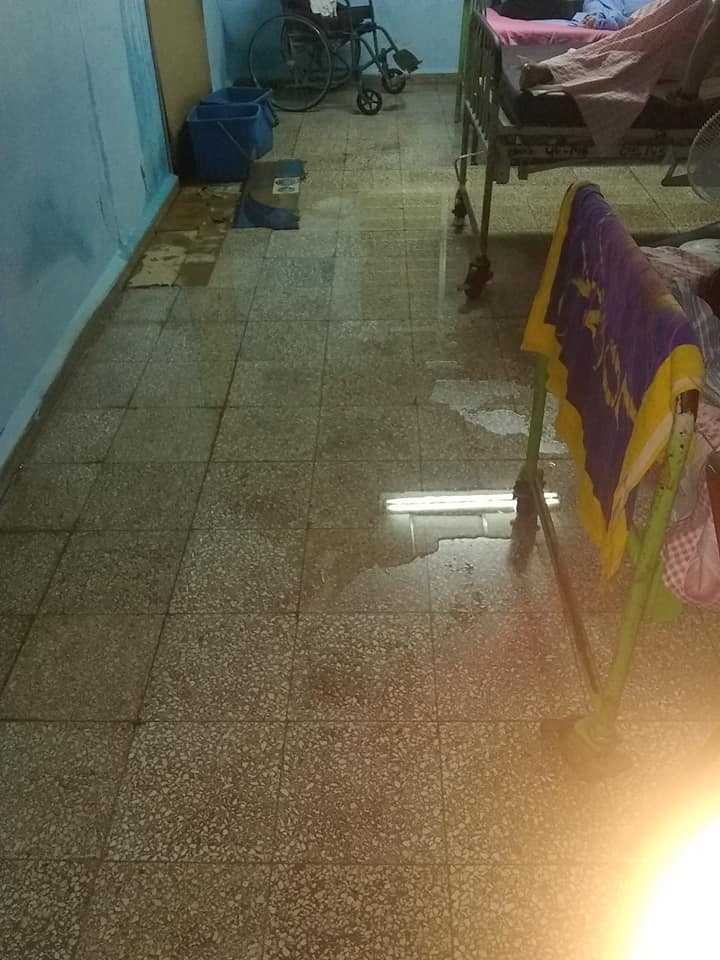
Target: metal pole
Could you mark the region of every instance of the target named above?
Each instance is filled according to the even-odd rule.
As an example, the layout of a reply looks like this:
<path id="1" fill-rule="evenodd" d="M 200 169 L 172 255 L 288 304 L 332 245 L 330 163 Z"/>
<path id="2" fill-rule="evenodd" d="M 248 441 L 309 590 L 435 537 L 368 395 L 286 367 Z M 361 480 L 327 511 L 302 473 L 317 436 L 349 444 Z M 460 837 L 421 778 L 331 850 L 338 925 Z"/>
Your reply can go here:
<path id="1" fill-rule="evenodd" d="M 458 62 L 458 70 L 456 86 L 456 96 L 454 118 L 456 123 L 460 122 L 462 114 L 462 105 L 464 85 L 464 76 L 466 60 L 470 15 L 472 0 L 463 0 L 463 7 L 460 32 L 460 44 Z"/>

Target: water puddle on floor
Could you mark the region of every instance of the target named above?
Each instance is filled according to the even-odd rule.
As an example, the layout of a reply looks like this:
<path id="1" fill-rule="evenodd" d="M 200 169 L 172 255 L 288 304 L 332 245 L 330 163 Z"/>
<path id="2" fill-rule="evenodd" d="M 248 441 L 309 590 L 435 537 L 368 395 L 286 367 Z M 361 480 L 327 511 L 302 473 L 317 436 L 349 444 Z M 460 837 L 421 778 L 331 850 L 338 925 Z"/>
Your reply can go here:
<path id="1" fill-rule="evenodd" d="M 443 379 L 435 382 L 430 398 L 431 402 L 447 406 L 461 416 L 469 424 L 501 437 L 517 436 L 528 437 L 530 426 L 530 416 L 510 408 L 529 401 L 529 390 L 514 381 L 495 380 Z M 545 420 L 540 450 L 541 454 L 562 456 L 568 453 L 564 443 L 557 438 L 554 426 L 558 411 L 557 402 L 554 397 L 548 396 Z"/>

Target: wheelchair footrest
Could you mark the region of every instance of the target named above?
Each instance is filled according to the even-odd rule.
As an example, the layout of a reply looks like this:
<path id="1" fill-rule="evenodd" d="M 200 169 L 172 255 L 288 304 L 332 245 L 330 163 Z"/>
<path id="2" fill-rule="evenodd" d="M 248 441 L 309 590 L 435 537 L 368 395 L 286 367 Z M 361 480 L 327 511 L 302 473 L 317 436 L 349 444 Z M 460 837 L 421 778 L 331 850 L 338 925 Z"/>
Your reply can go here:
<path id="1" fill-rule="evenodd" d="M 422 62 L 410 51 L 406 49 L 399 49 L 394 54 L 394 59 L 400 69 L 405 73 L 412 73 L 416 71 Z"/>

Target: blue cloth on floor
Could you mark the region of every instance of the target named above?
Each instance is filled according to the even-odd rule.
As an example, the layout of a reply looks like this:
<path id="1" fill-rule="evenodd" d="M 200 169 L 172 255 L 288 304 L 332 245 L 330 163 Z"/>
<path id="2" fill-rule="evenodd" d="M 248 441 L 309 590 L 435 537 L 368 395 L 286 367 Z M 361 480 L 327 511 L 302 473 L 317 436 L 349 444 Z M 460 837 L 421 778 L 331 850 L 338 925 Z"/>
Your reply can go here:
<path id="1" fill-rule="evenodd" d="M 580 27 L 585 25 L 584 21 L 589 17 L 594 17 L 596 29 L 617 31 L 627 25 L 632 15 L 647 4 L 650 0 L 585 0 L 582 12 L 575 15 L 572 22 Z"/>
<path id="2" fill-rule="evenodd" d="M 299 215 L 293 211 L 282 208 L 271 207 L 256 200 L 248 195 L 237 208 L 232 227 L 237 229 L 261 227 L 276 230 L 299 229 Z"/>

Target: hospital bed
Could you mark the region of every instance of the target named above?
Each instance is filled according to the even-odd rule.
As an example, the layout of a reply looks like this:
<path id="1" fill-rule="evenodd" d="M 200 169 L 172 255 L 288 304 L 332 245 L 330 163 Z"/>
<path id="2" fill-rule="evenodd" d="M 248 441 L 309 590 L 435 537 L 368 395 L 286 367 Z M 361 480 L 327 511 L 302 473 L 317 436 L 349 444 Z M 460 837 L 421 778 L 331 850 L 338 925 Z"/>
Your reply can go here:
<path id="1" fill-rule="evenodd" d="M 548 46 L 504 44 L 492 23 L 498 24 L 485 0 L 471 0 L 464 57 L 461 154 L 456 164 L 458 185 L 454 210 L 456 228 L 460 230 L 468 218 L 475 235 L 479 238 L 479 250 L 468 271 L 464 289 L 469 299 L 477 298 L 492 275 L 488 252 L 490 217 L 494 185 L 508 183 L 513 169 L 523 181 L 532 173 L 564 166 L 669 164 L 663 185 L 672 185 L 676 168 L 685 162 L 698 129 L 718 107 L 717 102 L 676 108 L 660 97 L 652 97 L 618 148 L 611 153 L 595 144 L 572 98 L 560 92 L 546 93 L 520 90 L 520 73 L 523 62 L 542 60 L 569 50 L 569 42 Z M 467 186 L 469 164 L 484 156 L 486 164 L 482 208 L 478 219 Z"/>

